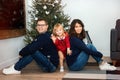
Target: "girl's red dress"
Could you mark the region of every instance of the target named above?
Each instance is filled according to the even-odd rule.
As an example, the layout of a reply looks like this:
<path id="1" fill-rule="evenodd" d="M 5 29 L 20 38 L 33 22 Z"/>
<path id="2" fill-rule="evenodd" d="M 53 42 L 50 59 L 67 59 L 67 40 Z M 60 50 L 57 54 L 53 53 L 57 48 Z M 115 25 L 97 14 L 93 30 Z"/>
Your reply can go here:
<path id="1" fill-rule="evenodd" d="M 64 56 L 66 56 L 67 50 L 67 48 L 71 48 L 70 47 L 69 35 L 66 33 L 65 32 L 65 37 L 61 38 L 63 39 L 57 38 L 56 39 L 55 44 L 57 48 L 57 50 L 62 52 Z"/>

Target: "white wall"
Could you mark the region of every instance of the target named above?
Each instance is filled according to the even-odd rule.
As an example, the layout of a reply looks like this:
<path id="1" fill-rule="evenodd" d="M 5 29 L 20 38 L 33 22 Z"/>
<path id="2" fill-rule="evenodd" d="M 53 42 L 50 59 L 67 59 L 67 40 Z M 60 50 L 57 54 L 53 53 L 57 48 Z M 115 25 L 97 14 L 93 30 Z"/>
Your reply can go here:
<path id="1" fill-rule="evenodd" d="M 72 20 L 76 18 L 77 18 L 81 19 L 84 23 L 85 25 L 85 29 L 89 31 L 89 33 L 94 45 L 96 46 L 98 50 L 102 52 L 105 56 L 110 56 L 110 29 L 115 27 L 115 23 L 116 19 L 120 18 L 120 4 L 119 6 L 120 0 L 63 0 L 63 4 L 66 4 L 66 7 L 64 8 L 64 12 L 70 16 Z"/>
<path id="2" fill-rule="evenodd" d="M 19 55 L 19 51 L 25 46 L 24 43 L 23 38 L 24 40 L 24 36 L 20 36 L 22 37 L 19 37 L 7 39 L 0 40 L 0 69 L 5 68 L 3 67 L 9 66 L 16 62 L 18 59 Z M 28 6 L 27 2 L 28 4 L 27 0 L 25 0 L 26 2 L 25 1 L 26 5 L 25 4 L 26 14 L 27 12 L 27 4 Z M 28 18 L 28 15 L 25 16 Z M 27 19 L 26 18 L 27 21 L 26 22 L 29 20 Z"/>
<path id="3" fill-rule="evenodd" d="M 23 41 L 23 37 L 16 37 L 18 38 L 14 38 L 8 39 L 0 40 L 0 69 L 2 69 L 2 68 L 10 65 L 14 63 L 18 60 L 18 53 L 20 49 L 24 46 Z"/>
<path id="4" fill-rule="evenodd" d="M 116 19 L 120 18 L 120 4 L 119 6 L 120 0 L 62 0 L 62 3 L 68 5 L 64 8 L 64 12 L 70 16 L 72 20 L 76 18 L 77 18 L 81 19 L 84 23 L 85 24 L 85 28 L 88 30 L 92 40 L 93 40 L 93 44 L 97 47 L 97 49 L 104 53 L 105 56 L 109 56 L 110 54 L 109 50 L 110 46 L 110 29 L 113 28 L 114 28 Z M 12 38 L 8 39 L 0 40 L 0 69 L 2 69 L 2 68 L 12 64 L 15 63 L 18 59 L 18 54 L 19 50 L 24 46 L 23 38 L 24 38 L 23 36 L 21 37 Z M 27 12 L 29 7 L 28 5 L 31 5 L 31 1 L 33 0 L 25 0 L 26 6 L 26 23 L 27 23 L 29 19 L 30 21 L 30 17 Z"/>

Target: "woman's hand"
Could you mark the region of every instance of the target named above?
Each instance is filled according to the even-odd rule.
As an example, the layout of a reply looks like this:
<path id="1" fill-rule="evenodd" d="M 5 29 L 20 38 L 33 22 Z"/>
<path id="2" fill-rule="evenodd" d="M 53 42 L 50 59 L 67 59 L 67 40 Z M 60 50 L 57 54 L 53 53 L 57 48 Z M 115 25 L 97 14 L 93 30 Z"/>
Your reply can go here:
<path id="1" fill-rule="evenodd" d="M 72 50 L 69 49 L 71 48 L 67 48 L 67 55 L 71 55 L 72 54 Z"/>

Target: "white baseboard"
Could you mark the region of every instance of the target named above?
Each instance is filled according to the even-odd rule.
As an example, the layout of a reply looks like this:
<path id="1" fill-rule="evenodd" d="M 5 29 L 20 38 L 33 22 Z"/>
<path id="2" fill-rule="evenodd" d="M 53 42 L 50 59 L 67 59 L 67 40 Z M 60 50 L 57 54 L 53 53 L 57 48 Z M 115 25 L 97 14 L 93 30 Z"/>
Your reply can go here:
<path id="1" fill-rule="evenodd" d="M 18 57 L 14 57 L 16 58 L 8 59 L 7 60 L 0 63 L 0 70 L 2 70 L 2 69 L 11 65 L 12 65 L 17 62 L 19 58 Z"/>

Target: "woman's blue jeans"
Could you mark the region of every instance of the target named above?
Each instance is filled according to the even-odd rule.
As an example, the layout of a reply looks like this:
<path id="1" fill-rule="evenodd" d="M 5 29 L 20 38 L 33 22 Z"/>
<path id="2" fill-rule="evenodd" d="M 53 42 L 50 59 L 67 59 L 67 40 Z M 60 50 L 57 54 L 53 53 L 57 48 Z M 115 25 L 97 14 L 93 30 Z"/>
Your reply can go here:
<path id="1" fill-rule="evenodd" d="M 53 72 L 57 69 L 56 68 L 50 61 L 50 60 L 39 51 L 36 51 L 34 54 L 30 55 L 20 58 L 18 62 L 16 63 L 14 67 L 15 69 L 20 71 L 21 70 L 34 60 L 35 60 L 38 65 L 40 66 L 43 71 L 48 72 Z"/>
<path id="2" fill-rule="evenodd" d="M 82 70 L 88 61 L 89 57 L 89 55 L 83 51 L 79 54 L 79 55 L 76 60 L 76 62 L 74 62 L 72 66 L 69 66 L 69 70 L 74 71 L 78 71 Z M 90 55 L 97 61 L 95 62 L 99 63 L 103 60 L 99 57 L 97 57 L 93 55 Z M 91 44 L 87 44 L 87 47 L 92 50 L 95 51 L 97 51 L 97 49 Z"/>

